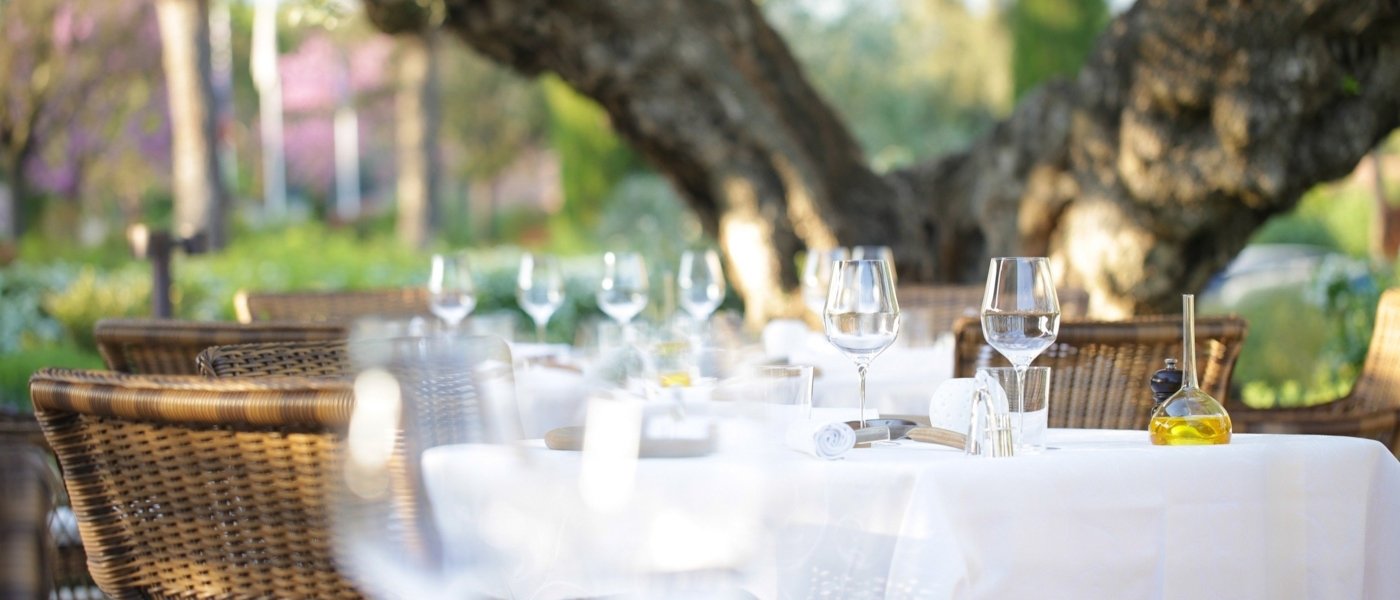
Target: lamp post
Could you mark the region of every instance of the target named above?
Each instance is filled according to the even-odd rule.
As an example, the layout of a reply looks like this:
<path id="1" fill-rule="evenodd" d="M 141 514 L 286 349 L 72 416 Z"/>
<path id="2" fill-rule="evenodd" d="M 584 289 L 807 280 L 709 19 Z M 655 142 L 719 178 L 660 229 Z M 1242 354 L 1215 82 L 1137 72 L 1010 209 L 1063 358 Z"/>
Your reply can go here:
<path id="1" fill-rule="evenodd" d="M 173 313 L 171 299 L 171 259 L 175 250 L 182 250 L 187 254 L 198 254 L 205 250 L 205 234 L 200 232 L 188 237 L 178 237 L 165 230 L 151 230 L 146 225 L 138 223 L 128 227 L 127 234 L 129 245 L 135 257 L 150 260 L 153 268 L 152 293 L 153 316 L 160 318 L 170 318 Z"/>

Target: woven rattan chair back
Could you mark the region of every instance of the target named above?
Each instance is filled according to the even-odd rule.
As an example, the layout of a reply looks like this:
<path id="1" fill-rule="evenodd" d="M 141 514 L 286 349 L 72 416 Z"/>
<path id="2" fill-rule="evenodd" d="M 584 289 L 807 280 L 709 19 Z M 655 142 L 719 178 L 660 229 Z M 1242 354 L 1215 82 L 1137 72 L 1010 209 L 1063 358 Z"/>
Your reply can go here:
<path id="1" fill-rule="evenodd" d="M 1146 429 L 1154 403 L 1148 384 L 1152 374 L 1164 366 L 1164 359 L 1182 356 L 1182 322 L 1180 318 L 1151 317 L 1120 321 L 1062 321 L 1055 343 L 1035 360 L 1035 365 L 1053 367 L 1049 421 L 1052 428 Z M 1231 374 L 1241 349 L 1247 324 L 1237 316 L 1197 318 L 1196 329 L 1200 387 L 1222 402 L 1227 401 Z M 980 366 L 1004 366 L 1009 363 L 985 342 L 979 319 L 966 318 L 955 323 L 955 377 L 971 377 Z"/>
<path id="2" fill-rule="evenodd" d="M 345 326 L 333 324 L 278 322 L 247 324 L 232 322 L 208 322 L 162 319 L 105 319 L 95 324 L 94 335 L 100 352 L 108 368 L 116 372 L 147 374 L 197 374 L 196 356 L 209 346 L 249 343 L 343 339 L 347 336 Z"/>
<path id="3" fill-rule="evenodd" d="M 307 341 L 226 345 L 207 348 L 197 356 L 196 361 L 200 374 L 213 377 L 247 377 L 296 376 L 349 378 L 353 373 L 345 341 Z"/>
<path id="4" fill-rule="evenodd" d="M 0 598 L 47 599 L 52 591 L 54 563 L 58 553 L 50 535 L 48 523 L 56 493 L 49 478 L 50 470 L 48 456 L 40 447 L 14 439 L 0 438 L 0 510 L 0 556 L 4 557 L 0 562 Z"/>
<path id="5" fill-rule="evenodd" d="M 399 288 L 393 289 L 354 291 L 263 292 L 239 291 L 235 297 L 235 311 L 240 322 L 277 321 L 289 321 L 347 323 L 362 317 L 373 316 L 395 318 L 418 316 L 431 317 L 430 300 L 427 290 L 423 288 Z"/>
<path id="6" fill-rule="evenodd" d="M 169 597 L 260 597 L 349 598 L 359 595 L 333 565 L 326 508 L 328 476 L 339 437 L 352 406 L 350 387 L 344 383 L 298 378 L 213 380 L 199 377 L 153 376 L 47 369 L 32 376 L 30 389 L 38 420 L 59 459 L 88 557 L 88 567 L 99 586 L 114 598 Z"/>
<path id="7" fill-rule="evenodd" d="M 1374 412 L 1400 409 L 1400 288 L 1385 291 L 1380 298 L 1369 348 L 1362 370 L 1346 401 L 1355 405 L 1342 408 L 1347 412 Z"/>
<path id="8" fill-rule="evenodd" d="M 897 291 L 901 312 L 904 316 L 901 334 L 933 341 L 943 335 L 952 333 L 954 324 L 959 318 L 979 316 L 985 288 L 983 284 L 929 285 L 907 284 L 899 287 Z M 1088 293 L 1078 288 L 1057 289 L 1057 296 L 1060 302 L 1062 314 L 1067 317 L 1081 317 L 1087 313 Z M 911 327 L 919 328 L 918 332 L 911 331 Z"/>

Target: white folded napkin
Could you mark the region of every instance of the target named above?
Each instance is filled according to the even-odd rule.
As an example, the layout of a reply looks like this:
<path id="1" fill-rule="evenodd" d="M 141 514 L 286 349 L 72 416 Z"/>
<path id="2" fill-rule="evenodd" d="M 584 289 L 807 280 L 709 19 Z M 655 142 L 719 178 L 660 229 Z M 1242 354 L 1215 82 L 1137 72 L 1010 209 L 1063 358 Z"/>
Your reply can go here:
<path id="1" fill-rule="evenodd" d="M 790 448 L 809 455 L 828 460 L 840 458 L 844 453 L 854 448 L 857 441 L 856 433 L 850 426 L 843 422 L 798 421 L 790 425 L 786 431 L 785 442 Z"/>

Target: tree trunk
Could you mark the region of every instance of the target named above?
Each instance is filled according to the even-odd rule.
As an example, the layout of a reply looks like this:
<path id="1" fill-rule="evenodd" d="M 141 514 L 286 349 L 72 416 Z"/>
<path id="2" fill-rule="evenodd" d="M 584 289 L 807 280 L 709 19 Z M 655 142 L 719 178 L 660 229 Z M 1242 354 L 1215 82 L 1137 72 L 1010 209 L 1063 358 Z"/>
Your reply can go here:
<path id="1" fill-rule="evenodd" d="M 430 28 L 420 32 L 399 35 L 398 74 L 399 79 L 396 97 L 397 194 L 397 235 L 401 242 L 412 247 L 423 247 L 428 242 L 437 218 L 439 195 L 439 163 L 437 137 L 440 128 L 437 68 L 437 35 Z"/>
<path id="2" fill-rule="evenodd" d="M 444 25 L 484 55 L 529 74 L 552 71 L 606 108 L 616 128 L 655 166 L 670 177 L 726 251 L 728 265 L 753 319 L 798 311 L 792 255 L 802 247 L 883 243 L 893 247 L 902 281 L 979 281 L 990 256 L 1013 254 L 1051 255 L 1061 283 L 1087 288 L 1092 312 L 1105 316 L 1174 310 L 1180 293 L 1198 289 L 1235 255 L 1265 218 L 1291 208 L 1309 185 L 1346 174 L 1369 148 L 1400 122 L 1400 9 L 1394 1 L 1324 0 L 1305 3 L 1223 3 L 1206 0 L 1143 0 L 1113 21 L 1075 81 L 1050 84 L 1027 96 L 1011 116 L 966 150 L 886 175 L 873 173 L 852 135 L 806 80 L 787 47 L 750 0 L 717 0 L 705 3 L 647 0 L 458 0 L 447 3 Z M 372 20 L 388 31 L 417 4 L 410 0 L 368 0 Z"/>
<path id="3" fill-rule="evenodd" d="M 218 163 L 215 104 L 212 76 L 208 0 L 157 0 L 156 6 L 163 46 L 162 54 L 170 105 L 172 133 L 173 189 L 175 201 L 174 225 L 177 235 L 188 236 L 203 232 L 209 248 L 223 248 L 226 232 L 225 216 L 229 197 Z"/>
<path id="4" fill-rule="evenodd" d="M 4 210 L 4 214 L 0 214 L 0 221 L 4 226 L 0 231 L 0 241 L 18 242 L 25 230 L 24 202 L 30 192 L 27 175 L 23 169 L 31 152 L 22 147 L 5 157 L 4 174 L 8 185 L 7 198 L 0 198 L 0 209 Z M 32 143 L 25 146 L 32 147 Z"/>

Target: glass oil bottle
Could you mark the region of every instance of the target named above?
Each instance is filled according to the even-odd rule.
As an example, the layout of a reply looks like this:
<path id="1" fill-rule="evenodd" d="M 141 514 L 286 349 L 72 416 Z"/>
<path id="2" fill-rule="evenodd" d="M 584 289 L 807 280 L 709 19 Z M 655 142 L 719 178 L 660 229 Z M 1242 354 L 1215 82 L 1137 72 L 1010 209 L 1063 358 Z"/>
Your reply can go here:
<path id="1" fill-rule="evenodd" d="M 1164 402 L 1155 408 L 1148 427 L 1152 443 L 1158 445 L 1213 445 L 1230 443 L 1232 425 L 1228 413 L 1220 403 L 1199 387 L 1195 343 L 1195 324 L 1194 295 L 1183 295 L 1183 346 L 1182 387 Z"/>

